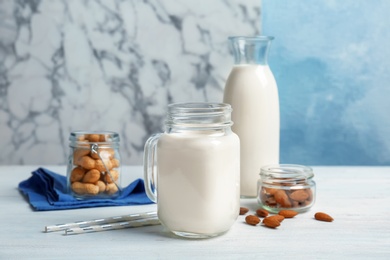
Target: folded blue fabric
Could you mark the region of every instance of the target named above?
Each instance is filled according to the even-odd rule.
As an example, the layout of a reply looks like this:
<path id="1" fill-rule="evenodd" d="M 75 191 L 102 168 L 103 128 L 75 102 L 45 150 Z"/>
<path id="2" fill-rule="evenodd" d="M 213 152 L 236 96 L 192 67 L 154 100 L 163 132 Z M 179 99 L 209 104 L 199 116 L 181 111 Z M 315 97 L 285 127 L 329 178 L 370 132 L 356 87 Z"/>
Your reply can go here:
<path id="1" fill-rule="evenodd" d="M 134 181 L 125 188 L 122 189 L 122 193 L 114 199 L 106 198 L 79 200 L 67 193 L 66 181 L 66 177 L 53 172 L 44 168 L 39 168 L 32 172 L 32 176 L 28 179 L 19 183 L 19 190 L 26 195 L 30 204 L 34 209 L 39 211 L 71 209 L 92 207 L 113 206 L 138 205 L 152 203 L 145 192 L 143 179 L 138 179 Z"/>

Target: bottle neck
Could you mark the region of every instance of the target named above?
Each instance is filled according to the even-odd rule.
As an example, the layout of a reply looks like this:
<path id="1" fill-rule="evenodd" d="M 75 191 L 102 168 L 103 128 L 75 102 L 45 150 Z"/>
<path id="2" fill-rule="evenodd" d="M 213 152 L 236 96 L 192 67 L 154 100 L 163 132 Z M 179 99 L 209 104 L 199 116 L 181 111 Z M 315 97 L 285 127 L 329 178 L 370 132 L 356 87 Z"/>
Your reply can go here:
<path id="1" fill-rule="evenodd" d="M 271 41 L 275 38 L 271 36 L 244 37 L 240 36 L 235 36 L 233 37 L 229 37 L 229 39 L 233 52 L 235 60 L 235 64 L 249 64 L 268 65 L 268 53 Z"/>

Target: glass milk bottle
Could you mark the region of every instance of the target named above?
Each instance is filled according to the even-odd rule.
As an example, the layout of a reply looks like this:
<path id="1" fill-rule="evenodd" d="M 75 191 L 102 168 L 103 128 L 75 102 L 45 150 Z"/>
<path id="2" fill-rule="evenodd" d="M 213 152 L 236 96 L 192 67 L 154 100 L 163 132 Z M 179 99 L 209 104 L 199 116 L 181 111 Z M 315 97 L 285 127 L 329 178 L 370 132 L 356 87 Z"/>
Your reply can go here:
<path id="1" fill-rule="evenodd" d="M 232 116 L 233 125 L 232 130 L 240 137 L 241 159 L 241 167 L 240 171 L 241 179 L 241 197 L 255 197 L 257 193 L 257 185 L 258 175 L 262 166 L 270 164 L 279 164 L 279 144 L 280 126 L 279 103 L 277 85 L 273 75 L 267 63 L 268 50 L 273 37 L 261 36 L 256 37 L 228 37 L 233 48 L 235 63 L 227 80 L 224 92 L 223 102 L 231 105 L 233 109 Z"/>
<path id="2" fill-rule="evenodd" d="M 149 138 L 145 145 L 144 164 L 145 186 L 148 197 L 157 204 L 158 217 L 161 223 L 170 231 L 179 236 L 191 238 L 204 238 L 213 237 L 225 233 L 233 224 L 239 215 L 240 199 L 239 185 L 240 177 L 240 166 L 239 139 L 237 135 L 231 131 L 231 106 L 227 104 L 215 103 L 180 103 L 169 105 L 165 125 L 167 130 L 163 133 L 155 135 Z"/>

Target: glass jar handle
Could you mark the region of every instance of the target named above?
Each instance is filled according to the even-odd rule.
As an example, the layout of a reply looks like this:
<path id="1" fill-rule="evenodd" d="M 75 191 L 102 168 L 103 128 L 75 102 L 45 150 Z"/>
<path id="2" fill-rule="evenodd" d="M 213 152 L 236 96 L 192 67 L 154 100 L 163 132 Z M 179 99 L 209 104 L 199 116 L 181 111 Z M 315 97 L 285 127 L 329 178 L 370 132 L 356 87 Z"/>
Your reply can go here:
<path id="1" fill-rule="evenodd" d="M 147 196 L 154 202 L 158 201 L 157 200 L 157 168 L 155 167 L 157 146 L 158 141 L 162 133 L 158 133 L 153 135 L 146 141 L 144 151 L 144 176 L 145 181 L 144 183 L 145 189 Z"/>

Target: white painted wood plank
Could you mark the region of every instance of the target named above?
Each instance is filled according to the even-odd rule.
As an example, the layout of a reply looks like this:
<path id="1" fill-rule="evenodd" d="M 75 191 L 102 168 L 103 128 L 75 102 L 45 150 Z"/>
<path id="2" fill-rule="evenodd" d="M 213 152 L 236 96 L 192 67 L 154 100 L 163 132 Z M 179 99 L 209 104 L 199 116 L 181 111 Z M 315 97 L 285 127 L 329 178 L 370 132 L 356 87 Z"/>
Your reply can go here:
<path id="1" fill-rule="evenodd" d="M 175 237 L 166 232 L 162 226 L 155 226 L 70 236 L 64 236 L 60 233 L 42 233 L 45 225 L 155 210 L 155 205 L 99 208 L 41 212 L 33 212 L 17 189 L 18 183 L 30 176 L 30 172 L 38 166 L 0 166 L 0 187 L 0 259 L 46 259 L 94 258 L 99 259 L 113 257 L 120 259 L 177 259 L 222 258 L 226 259 L 283 257 L 289 259 L 390 259 L 390 167 L 314 167 L 317 190 L 317 202 L 310 212 L 298 215 L 295 219 L 286 219 L 278 229 L 274 230 L 259 226 L 254 227 L 244 224 L 244 216 L 240 216 L 230 231 L 226 234 L 216 238 L 204 240 L 188 240 Z M 123 185 L 138 177 L 142 177 L 142 166 L 124 167 Z M 313 216 L 316 211 L 326 211 L 336 219 L 331 223 L 315 221 Z M 253 212 L 258 208 L 256 199 L 244 199 L 241 203 Z M 48 169 L 65 174 L 65 166 L 47 166 Z"/>

